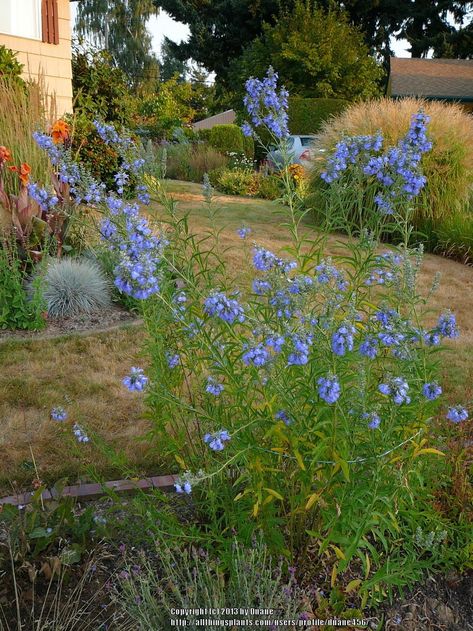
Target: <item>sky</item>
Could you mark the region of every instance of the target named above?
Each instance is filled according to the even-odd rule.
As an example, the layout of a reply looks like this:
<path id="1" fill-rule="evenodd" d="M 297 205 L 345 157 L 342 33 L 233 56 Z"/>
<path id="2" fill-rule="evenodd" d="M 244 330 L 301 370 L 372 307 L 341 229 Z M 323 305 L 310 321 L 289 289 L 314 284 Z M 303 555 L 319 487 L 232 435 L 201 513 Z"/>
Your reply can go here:
<path id="1" fill-rule="evenodd" d="M 165 36 L 178 44 L 189 36 L 189 30 L 188 26 L 182 23 L 174 21 L 166 12 L 161 11 L 158 16 L 154 16 L 149 21 L 148 27 L 153 39 L 153 48 L 156 54 L 159 56 L 163 40 Z M 401 40 L 397 42 L 393 42 L 393 48 L 397 57 L 411 57 L 406 49 L 410 46 L 406 40 Z M 75 21 L 76 7 L 75 3 L 71 3 L 71 15 L 73 23 Z"/>

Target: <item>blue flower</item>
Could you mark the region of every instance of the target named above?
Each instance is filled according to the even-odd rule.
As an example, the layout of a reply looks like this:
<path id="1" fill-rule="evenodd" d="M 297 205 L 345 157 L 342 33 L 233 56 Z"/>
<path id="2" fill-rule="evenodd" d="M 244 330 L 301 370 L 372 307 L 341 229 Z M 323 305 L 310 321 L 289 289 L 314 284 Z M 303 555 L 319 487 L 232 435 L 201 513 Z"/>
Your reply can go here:
<path id="1" fill-rule="evenodd" d="M 59 200 L 56 195 L 50 195 L 46 189 L 40 187 L 35 183 L 30 183 L 28 186 L 28 193 L 31 198 L 35 200 L 40 207 L 43 212 L 48 212 L 54 208 L 58 204 Z"/>
<path id="2" fill-rule="evenodd" d="M 304 336 L 297 335 L 293 335 L 291 339 L 294 349 L 294 351 L 289 354 L 288 359 L 288 365 L 304 365 L 308 363 L 309 359 L 310 346 L 312 345 L 313 340 L 312 336 L 308 335 Z"/>
<path id="3" fill-rule="evenodd" d="M 247 365 L 252 364 L 257 367 L 260 367 L 266 364 L 270 360 L 270 355 L 262 343 L 260 343 L 245 352 L 242 357 L 243 362 Z"/>
<path id="4" fill-rule="evenodd" d="M 255 247 L 253 255 L 253 263 L 255 268 L 260 271 L 269 271 L 275 267 L 281 260 L 272 252 L 261 247 Z"/>
<path id="5" fill-rule="evenodd" d="M 75 423 L 73 427 L 73 433 L 79 443 L 88 443 L 90 439 L 84 431 L 81 426 L 76 423 Z"/>
<path id="6" fill-rule="evenodd" d="M 339 383 L 336 377 L 322 377 L 317 380 L 318 386 L 318 393 L 321 399 L 322 399 L 329 404 L 333 404 L 337 401 L 340 396 L 341 392 L 341 388 Z"/>
<path id="7" fill-rule="evenodd" d="M 237 230 L 237 233 L 241 239 L 245 239 L 251 232 L 251 228 L 247 227 L 242 227 Z"/>
<path id="8" fill-rule="evenodd" d="M 468 419 L 468 412 L 465 408 L 460 405 L 448 408 L 447 419 L 455 423 L 459 423 Z"/>
<path id="9" fill-rule="evenodd" d="M 61 422 L 66 420 L 68 416 L 67 413 L 63 407 L 55 407 L 51 410 L 50 415 L 52 420 L 56 421 Z"/>
<path id="10" fill-rule="evenodd" d="M 230 441 L 231 437 L 228 431 L 223 429 L 213 434 L 205 434 L 203 438 L 204 443 L 208 444 L 209 448 L 215 451 L 222 451 L 225 446 L 225 442 Z"/>
<path id="11" fill-rule="evenodd" d="M 362 418 L 365 419 L 369 420 L 368 427 L 371 429 L 378 429 L 381 423 L 381 419 L 377 413 L 373 412 L 367 412 L 362 414 Z"/>
<path id="12" fill-rule="evenodd" d="M 213 377 L 209 376 L 207 380 L 206 391 L 211 394 L 215 396 L 219 396 L 223 391 L 224 390 L 224 386 L 220 383 L 216 381 Z"/>
<path id="13" fill-rule="evenodd" d="M 355 328 L 350 324 L 343 324 L 332 336 L 332 351 L 337 355 L 342 356 L 346 354 L 346 352 L 354 350 L 353 349 L 354 342 L 353 337 L 355 332 Z"/>
<path id="14" fill-rule="evenodd" d="M 275 418 L 278 420 L 282 420 L 287 426 L 291 425 L 293 421 L 292 418 L 290 418 L 285 410 L 280 410 L 275 414 Z"/>
<path id="15" fill-rule="evenodd" d="M 440 334 L 445 337 L 452 339 L 459 337 L 459 332 L 457 327 L 455 315 L 449 311 L 448 311 L 440 315 L 437 325 L 437 329 Z"/>
<path id="16" fill-rule="evenodd" d="M 375 337 L 371 336 L 367 336 L 364 341 L 360 345 L 359 350 L 360 354 L 371 359 L 373 359 L 377 356 L 378 352 L 378 341 Z"/>
<path id="17" fill-rule="evenodd" d="M 192 490 L 191 482 L 187 480 L 183 481 L 182 480 L 177 482 L 174 485 L 176 492 L 179 494 L 185 493 L 186 494 L 191 494 Z"/>
<path id="18" fill-rule="evenodd" d="M 422 392 L 425 397 L 430 400 L 434 400 L 438 398 L 442 393 L 442 389 L 435 381 L 430 383 L 426 383 L 423 385 Z"/>
<path id="19" fill-rule="evenodd" d="M 130 374 L 123 379 L 122 383 L 131 391 L 135 391 L 139 392 L 143 391 L 149 380 L 144 374 L 143 369 L 136 367 L 132 367 Z"/>
<path id="20" fill-rule="evenodd" d="M 265 280 L 261 279 L 254 279 L 252 284 L 253 292 L 258 295 L 263 295 L 266 293 L 270 292 L 272 288 L 271 283 Z"/>
<path id="21" fill-rule="evenodd" d="M 180 361 L 180 356 L 176 353 L 166 352 L 166 358 L 168 366 L 168 367 L 172 369 L 179 365 Z"/>
<path id="22" fill-rule="evenodd" d="M 378 389 L 383 395 L 391 396 L 393 400 L 396 405 L 409 404 L 411 400 L 408 394 L 409 389 L 409 385 L 402 377 L 397 377 L 392 379 L 387 383 L 379 384 Z"/>
<path id="23" fill-rule="evenodd" d="M 285 342 L 285 338 L 284 337 L 280 335 L 275 334 L 267 337 L 265 342 L 267 347 L 268 346 L 272 348 L 273 348 L 274 352 L 279 353 L 282 349 Z"/>
<path id="24" fill-rule="evenodd" d="M 204 309 L 207 314 L 211 316 L 215 316 L 230 324 L 231 324 L 236 320 L 242 323 L 245 319 L 243 307 L 239 304 L 237 300 L 227 298 L 223 292 L 215 292 L 206 299 L 204 303 Z"/>
<path id="25" fill-rule="evenodd" d="M 277 139 L 285 139 L 289 135 L 288 124 L 288 92 L 283 88 L 278 91 L 277 86 L 278 74 L 270 67 L 265 78 L 262 80 L 251 78 L 246 82 L 246 94 L 244 98 L 244 104 L 249 115 L 252 124 L 245 122 L 241 128 L 245 136 L 249 136 L 253 135 L 253 128 L 266 127 Z"/>

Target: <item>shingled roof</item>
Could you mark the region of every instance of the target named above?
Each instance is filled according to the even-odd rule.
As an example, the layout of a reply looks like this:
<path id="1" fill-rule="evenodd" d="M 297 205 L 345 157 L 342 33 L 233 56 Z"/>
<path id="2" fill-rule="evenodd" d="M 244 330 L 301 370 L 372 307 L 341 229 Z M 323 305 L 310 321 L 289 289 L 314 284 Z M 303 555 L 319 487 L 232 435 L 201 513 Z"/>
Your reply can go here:
<path id="1" fill-rule="evenodd" d="M 451 100 L 473 102 L 473 60 L 455 59 L 436 59 L 398 58 L 392 57 L 390 61 L 390 72 L 389 91 L 391 97 L 416 96 L 434 99 Z"/>

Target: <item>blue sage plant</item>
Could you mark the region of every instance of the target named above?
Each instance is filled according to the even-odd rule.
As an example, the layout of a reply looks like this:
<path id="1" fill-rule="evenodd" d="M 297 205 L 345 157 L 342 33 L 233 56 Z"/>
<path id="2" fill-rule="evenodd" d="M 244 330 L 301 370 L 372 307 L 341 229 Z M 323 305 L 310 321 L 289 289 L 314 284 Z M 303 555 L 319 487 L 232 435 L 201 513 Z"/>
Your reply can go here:
<path id="1" fill-rule="evenodd" d="M 343 230 L 349 234 L 360 234 L 363 228 L 376 231 L 378 236 L 394 235 L 397 240 L 405 236 L 406 230 L 411 231 L 416 199 L 427 183 L 422 167 L 422 157 L 432 149 L 432 142 L 427 135 L 430 117 L 422 111 L 412 114 L 410 126 L 403 138 L 394 146 L 387 146 L 381 130 L 372 135 L 350 136 L 341 139 L 326 160 L 319 176 L 326 184 L 322 202 L 322 221 L 330 224 L 333 229 Z"/>
<path id="2" fill-rule="evenodd" d="M 397 194 L 383 197 L 396 209 L 388 216 L 405 235 L 399 248 L 380 253 L 377 237 L 387 215 L 381 203 L 371 232 L 361 229 L 331 256 L 327 250 L 327 237 L 306 224 L 307 211 L 300 207 L 291 177 L 285 178 L 287 223 L 290 246 L 279 252 L 258 244 L 256 232 L 241 232 L 246 272 L 229 268 L 215 220 L 211 189 L 205 192 L 211 226 L 194 233 L 185 214 L 159 183 L 142 193 L 158 201 L 159 222 L 149 219 L 140 206 L 87 180 L 88 186 L 73 182 L 83 200 L 87 187 L 102 191 L 99 206 L 104 214 L 100 229 L 103 240 L 116 255 L 115 282 L 119 290 L 140 300 L 148 336 L 149 365 L 146 371 L 132 366 L 123 386 L 143 393 L 153 428 L 147 437 L 174 468 L 177 496 L 192 507 L 198 526 L 178 525 L 180 535 L 222 545 L 227 535 L 249 541 L 258 530 L 271 548 L 291 559 L 302 559 L 309 548 L 331 566 L 331 588 L 343 583 L 347 569 L 357 577 L 350 590 L 359 591 L 362 605 L 374 589 L 404 580 L 388 571 L 394 554 L 399 557 L 419 524 L 428 531 L 431 489 L 425 476 L 426 464 L 443 453 L 432 445 L 431 421 L 442 413 L 450 423 L 464 423 L 469 413 L 463 404 L 447 409 L 443 403 L 438 357 L 444 343 L 459 336 L 454 314 L 441 312 L 433 324 L 428 318 L 426 298 L 417 288 L 423 250 L 408 249 L 409 226 L 402 208 L 424 183 L 419 170 L 421 154 L 429 148 L 425 117 L 420 113 L 395 151 L 382 154 L 380 137 L 356 141 L 328 165 L 327 177 L 338 179 L 339 174 L 357 162 L 384 186 Z M 245 101 L 249 119 L 243 130 L 254 135 L 263 125 L 277 144 L 287 136 L 287 93 L 277 87 L 277 76 L 271 69 L 265 79 L 249 79 Z M 125 174 L 141 167 L 133 159 L 131 141 L 120 139 L 111 127 L 97 125 L 103 139 L 127 156 Z M 75 172 L 66 157 L 66 172 Z M 360 156 L 368 150 L 369 161 Z M 56 163 L 62 173 L 60 156 Z"/>

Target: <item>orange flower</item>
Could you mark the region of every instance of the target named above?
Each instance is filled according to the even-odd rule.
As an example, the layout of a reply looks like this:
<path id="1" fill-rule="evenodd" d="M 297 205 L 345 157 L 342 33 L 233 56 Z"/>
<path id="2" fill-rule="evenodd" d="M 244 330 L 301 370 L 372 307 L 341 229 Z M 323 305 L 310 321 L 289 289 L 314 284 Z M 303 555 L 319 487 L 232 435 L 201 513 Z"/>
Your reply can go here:
<path id="1" fill-rule="evenodd" d="M 29 175 L 31 171 L 31 167 L 26 163 L 22 163 L 20 169 L 16 166 L 9 166 L 8 168 L 12 171 L 18 173 L 23 186 L 26 186 L 29 182 Z"/>
<path id="2" fill-rule="evenodd" d="M 68 124 L 64 120 L 60 119 L 60 120 L 56 121 L 52 127 L 51 132 L 52 139 L 55 144 L 66 141 L 69 137 L 70 129 Z"/>
<path id="3" fill-rule="evenodd" d="M 0 146 L 0 163 L 5 162 L 11 160 L 11 152 L 4 146 Z"/>

